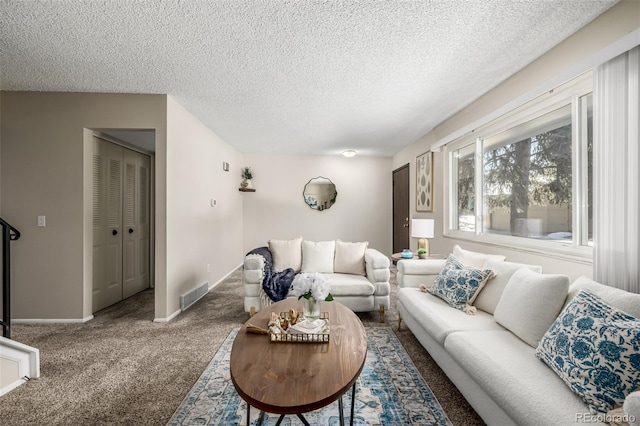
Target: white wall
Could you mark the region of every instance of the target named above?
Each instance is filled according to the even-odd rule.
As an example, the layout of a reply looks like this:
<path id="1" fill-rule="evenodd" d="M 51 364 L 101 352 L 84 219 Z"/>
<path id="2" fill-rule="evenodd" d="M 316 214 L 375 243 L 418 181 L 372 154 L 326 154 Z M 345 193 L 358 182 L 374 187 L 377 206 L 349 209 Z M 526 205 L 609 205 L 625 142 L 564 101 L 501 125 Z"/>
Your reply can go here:
<path id="1" fill-rule="evenodd" d="M 269 239 L 287 239 L 299 236 L 311 241 L 338 239 L 345 241 L 369 241 L 369 246 L 389 255 L 392 249 L 391 238 L 391 157 L 360 157 L 346 158 L 339 156 L 296 157 L 292 156 L 252 156 L 246 155 L 242 166 L 251 166 L 256 173 L 252 183 L 257 192 L 241 193 L 244 200 L 243 207 L 244 249 L 246 253 L 254 248 L 266 245 Z M 322 211 L 313 210 L 304 203 L 303 192 L 304 186 L 309 180 L 319 176 L 329 178 L 336 185 L 337 195 L 336 203 L 329 209 Z M 232 171 L 238 188 L 241 180 L 238 167 Z"/>
<path id="2" fill-rule="evenodd" d="M 392 161 L 394 169 L 408 162 L 411 168 L 410 173 L 411 178 L 410 187 L 411 194 L 415 193 L 415 157 L 430 149 L 433 144 L 473 124 L 555 77 L 576 68 L 576 64 L 590 61 L 598 52 L 639 28 L 640 2 L 634 1 L 622 1 L 534 62 L 435 128 L 417 141 L 394 156 Z M 447 178 L 444 173 L 444 152 L 434 152 L 434 167 L 435 211 L 431 213 L 415 213 L 415 197 L 410 197 L 410 206 L 413 217 L 435 218 L 436 222 L 436 237 L 430 242 L 432 253 L 449 253 L 455 243 L 471 250 L 505 254 L 510 261 L 538 264 L 543 266 L 545 273 L 565 273 L 573 279 L 581 275 L 593 276 L 591 261 L 563 260 L 551 255 L 542 255 L 443 237 L 444 222 L 443 207 L 445 202 L 444 183 Z M 412 240 L 412 248 L 416 248 L 416 242 Z"/>
<path id="3" fill-rule="evenodd" d="M 211 286 L 242 263 L 244 253 L 242 247 L 243 198 L 238 188 L 242 156 L 169 96 L 167 102 L 167 147 L 166 160 L 167 192 L 166 196 L 167 250 L 167 297 L 165 306 L 156 306 L 156 313 L 163 312 L 170 316 L 179 310 L 180 295 L 208 281 Z M 231 171 L 224 173 L 222 163 L 229 162 Z M 211 198 L 216 200 L 217 206 L 211 207 Z"/>

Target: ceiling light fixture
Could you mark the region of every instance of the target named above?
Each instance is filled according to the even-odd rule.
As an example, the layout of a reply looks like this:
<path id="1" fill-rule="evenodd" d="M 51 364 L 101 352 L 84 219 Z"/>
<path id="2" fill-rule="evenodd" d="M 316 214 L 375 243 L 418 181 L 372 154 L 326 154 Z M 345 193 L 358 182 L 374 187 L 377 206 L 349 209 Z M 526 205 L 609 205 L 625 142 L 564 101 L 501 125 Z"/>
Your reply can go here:
<path id="1" fill-rule="evenodd" d="M 356 155 L 357 153 L 357 151 L 355 150 L 349 149 L 351 150 L 346 150 L 342 152 L 342 155 L 348 158 L 350 158 Z"/>

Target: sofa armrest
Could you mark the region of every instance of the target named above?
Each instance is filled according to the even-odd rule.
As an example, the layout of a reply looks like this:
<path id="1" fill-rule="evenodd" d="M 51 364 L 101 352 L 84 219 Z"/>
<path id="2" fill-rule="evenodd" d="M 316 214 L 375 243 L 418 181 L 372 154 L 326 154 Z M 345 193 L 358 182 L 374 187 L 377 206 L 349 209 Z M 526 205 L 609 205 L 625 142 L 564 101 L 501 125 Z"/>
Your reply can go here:
<path id="1" fill-rule="evenodd" d="M 389 258 L 376 249 L 368 248 L 365 252 L 365 265 L 366 275 L 369 281 L 376 285 L 376 289 L 379 289 L 378 283 L 388 283 L 390 278 L 390 263 Z"/>
<path id="2" fill-rule="evenodd" d="M 262 287 L 262 283 L 264 276 L 264 272 L 265 262 L 262 256 L 255 254 L 249 254 L 245 256 L 243 267 L 243 279 L 244 301 L 244 308 L 246 312 L 256 312 L 261 309 L 260 298 L 259 294 Z"/>
<path id="3" fill-rule="evenodd" d="M 432 285 L 435 279 L 446 264 L 446 259 L 404 259 L 397 262 L 397 279 L 399 288 L 406 287 L 418 287 L 422 284 L 429 288 Z"/>

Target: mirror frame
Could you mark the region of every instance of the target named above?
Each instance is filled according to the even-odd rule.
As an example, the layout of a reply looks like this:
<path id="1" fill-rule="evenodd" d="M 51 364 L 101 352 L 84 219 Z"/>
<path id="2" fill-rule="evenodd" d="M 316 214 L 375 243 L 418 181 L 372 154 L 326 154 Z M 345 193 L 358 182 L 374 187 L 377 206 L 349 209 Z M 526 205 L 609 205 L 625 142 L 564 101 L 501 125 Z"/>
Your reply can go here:
<path id="1" fill-rule="evenodd" d="M 318 176 L 310 179 L 305 185 L 303 189 L 303 198 L 306 205 L 313 210 L 320 211 L 328 210 L 330 208 L 336 203 L 338 194 L 336 186 L 330 179 L 322 176 Z M 322 206 L 322 204 L 318 206 L 316 203 L 315 207 L 308 199 L 306 194 L 307 186 L 317 179 L 324 180 L 328 181 L 329 184 L 333 185 L 334 191 L 333 198 L 325 202 L 329 204 L 325 207 Z"/>

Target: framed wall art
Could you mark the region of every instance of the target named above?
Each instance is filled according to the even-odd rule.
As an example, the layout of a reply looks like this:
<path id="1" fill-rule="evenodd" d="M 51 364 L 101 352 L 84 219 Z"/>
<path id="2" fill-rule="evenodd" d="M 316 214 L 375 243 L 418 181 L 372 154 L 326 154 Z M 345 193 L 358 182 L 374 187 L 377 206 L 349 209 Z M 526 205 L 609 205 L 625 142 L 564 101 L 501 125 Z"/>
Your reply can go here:
<path id="1" fill-rule="evenodd" d="M 416 211 L 421 212 L 433 212 L 433 152 L 429 151 L 416 157 Z"/>

